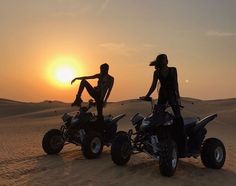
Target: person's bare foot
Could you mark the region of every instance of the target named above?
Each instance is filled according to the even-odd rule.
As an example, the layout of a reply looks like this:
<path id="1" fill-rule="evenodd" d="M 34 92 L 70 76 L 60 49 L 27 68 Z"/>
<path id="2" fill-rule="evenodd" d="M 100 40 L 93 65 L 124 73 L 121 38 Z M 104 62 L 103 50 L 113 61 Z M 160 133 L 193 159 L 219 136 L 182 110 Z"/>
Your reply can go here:
<path id="1" fill-rule="evenodd" d="M 79 97 L 77 95 L 75 101 L 70 105 L 72 106 L 76 106 L 80 107 L 82 102 L 84 101 Z"/>

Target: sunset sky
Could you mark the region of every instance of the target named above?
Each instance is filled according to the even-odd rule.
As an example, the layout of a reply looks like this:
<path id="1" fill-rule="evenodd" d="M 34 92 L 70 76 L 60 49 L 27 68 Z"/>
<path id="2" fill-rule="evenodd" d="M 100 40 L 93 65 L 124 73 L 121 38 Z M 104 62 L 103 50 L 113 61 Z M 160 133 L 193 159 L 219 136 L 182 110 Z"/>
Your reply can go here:
<path id="1" fill-rule="evenodd" d="M 236 97 L 236 19 L 236 0 L 95 0 L 0 0 L 0 97 L 23 101 L 59 100 L 72 103 L 78 87 L 79 81 L 71 86 L 69 82 L 72 76 L 92 75 L 99 71 L 99 65 L 105 62 L 110 63 L 110 72 L 115 78 L 115 85 L 109 101 L 115 101 L 127 99 L 133 99 L 146 94 L 151 83 L 154 68 L 148 66 L 149 62 L 154 59 L 158 53 L 166 53 L 169 58 L 169 66 L 177 66 L 181 96 L 205 99 L 214 99 Z M 82 98 L 88 99 L 87 93 Z M 96 81 L 90 81 L 95 85 Z M 155 92 L 154 97 L 158 96 Z"/>

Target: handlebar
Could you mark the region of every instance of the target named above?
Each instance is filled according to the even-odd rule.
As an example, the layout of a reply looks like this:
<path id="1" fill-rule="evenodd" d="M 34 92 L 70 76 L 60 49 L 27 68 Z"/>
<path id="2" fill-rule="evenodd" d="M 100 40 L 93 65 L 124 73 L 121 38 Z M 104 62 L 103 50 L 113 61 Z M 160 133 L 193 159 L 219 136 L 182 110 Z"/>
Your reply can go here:
<path id="1" fill-rule="evenodd" d="M 144 96 L 143 97 L 139 97 L 139 100 L 148 101 L 149 102 L 153 101 L 152 97 L 148 97 Z"/>
<path id="2" fill-rule="evenodd" d="M 80 112 L 84 112 L 82 113 L 86 112 L 93 107 L 97 106 L 96 105 L 96 104 L 91 98 L 88 102 L 88 104 L 89 105 L 85 106 L 80 107 L 80 110 L 79 108 Z"/>
<path id="3" fill-rule="evenodd" d="M 152 97 L 151 97 L 141 96 L 143 97 L 139 97 L 139 100 L 150 102 L 151 102 L 152 109 L 154 109 L 155 104 Z M 169 106 L 170 107 L 172 106 L 170 104 L 167 104 L 165 105 L 164 106 L 166 110 Z M 182 110 L 184 107 L 185 106 L 179 105 L 178 105 Z"/>
<path id="4" fill-rule="evenodd" d="M 94 100 L 90 99 L 88 102 L 88 108 L 90 108 L 96 106 L 96 102 L 95 104 Z"/>
<path id="5" fill-rule="evenodd" d="M 152 98 L 153 97 L 149 97 L 143 96 L 138 98 L 140 99 L 138 100 L 147 101 L 145 102 L 150 102 L 151 104 L 151 112 L 154 108 L 155 104 Z"/>

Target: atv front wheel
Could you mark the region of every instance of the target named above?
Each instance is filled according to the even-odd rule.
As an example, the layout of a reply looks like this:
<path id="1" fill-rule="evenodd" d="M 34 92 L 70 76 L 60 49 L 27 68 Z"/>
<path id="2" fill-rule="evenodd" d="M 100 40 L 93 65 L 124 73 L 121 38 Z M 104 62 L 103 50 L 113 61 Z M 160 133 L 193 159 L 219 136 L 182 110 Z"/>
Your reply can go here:
<path id="1" fill-rule="evenodd" d="M 117 134 L 112 144 L 111 149 L 111 155 L 112 161 L 116 164 L 121 166 L 126 164 L 130 159 L 131 155 L 131 143 L 128 137 L 127 133 L 121 132 L 118 134 Z"/>
<path id="2" fill-rule="evenodd" d="M 165 176 L 169 177 L 173 176 L 176 170 L 178 162 L 178 154 L 177 147 L 176 143 L 172 140 L 165 140 L 160 143 L 160 145 L 161 149 L 159 165 L 160 165 L 160 171 L 163 176 Z"/>
<path id="3" fill-rule="evenodd" d="M 82 143 L 82 151 L 84 156 L 88 159 L 94 159 L 98 157 L 99 157 L 102 152 L 103 148 L 103 143 L 102 136 L 97 132 L 90 132 L 85 135 L 85 136 Z"/>
<path id="4" fill-rule="evenodd" d="M 64 140 L 62 134 L 63 133 L 59 130 L 57 129 L 52 129 L 48 131 L 44 136 L 42 142 L 42 146 L 44 151 L 48 154 L 57 154 L 63 149 L 64 145 Z"/>
<path id="5" fill-rule="evenodd" d="M 218 169 L 222 168 L 222 167 L 224 164 L 226 156 L 226 153 L 224 145 L 219 139 L 213 138 L 209 138 L 205 140 L 202 146 L 201 153 L 201 158 L 202 162 L 207 168 Z"/>

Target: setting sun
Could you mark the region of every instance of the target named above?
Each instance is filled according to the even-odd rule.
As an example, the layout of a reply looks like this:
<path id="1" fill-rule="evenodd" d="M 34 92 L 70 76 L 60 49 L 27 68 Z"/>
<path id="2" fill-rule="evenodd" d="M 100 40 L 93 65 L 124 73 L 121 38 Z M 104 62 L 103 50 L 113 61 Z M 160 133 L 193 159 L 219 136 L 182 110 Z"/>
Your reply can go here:
<path id="1" fill-rule="evenodd" d="M 50 62 L 50 63 L 47 70 L 47 77 L 51 84 L 55 85 L 59 87 L 69 87 L 70 85 L 71 80 L 75 77 L 81 75 L 82 70 L 81 63 L 80 65 L 77 59 L 70 57 L 58 57 Z"/>
<path id="2" fill-rule="evenodd" d="M 55 73 L 57 74 L 55 74 L 56 76 L 56 80 L 57 80 L 61 83 L 69 83 L 75 75 L 74 70 L 70 67 L 59 67 L 61 68 L 57 69 Z"/>

